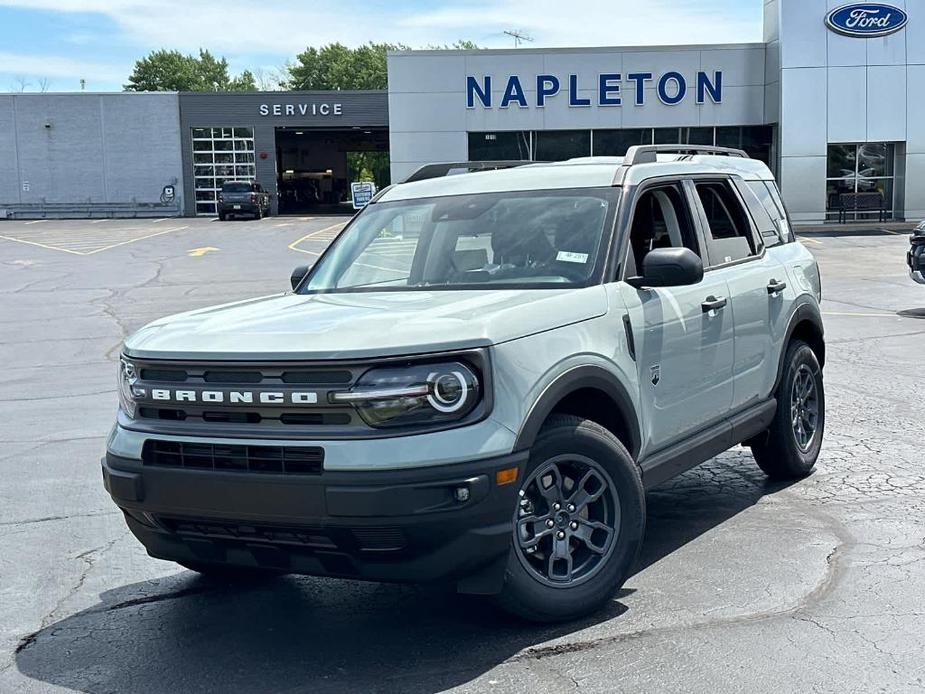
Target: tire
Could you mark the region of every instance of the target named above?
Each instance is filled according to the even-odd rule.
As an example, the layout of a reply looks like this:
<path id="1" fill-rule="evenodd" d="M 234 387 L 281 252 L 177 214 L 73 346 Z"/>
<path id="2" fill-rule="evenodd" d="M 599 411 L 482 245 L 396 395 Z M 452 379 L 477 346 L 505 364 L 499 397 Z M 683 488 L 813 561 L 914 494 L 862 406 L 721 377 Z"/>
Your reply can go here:
<path id="1" fill-rule="evenodd" d="M 255 220 L 261 220 L 263 217 L 263 207 L 258 205 L 254 215 Z"/>
<path id="2" fill-rule="evenodd" d="M 227 217 L 228 216 L 224 213 L 219 213 L 218 216 L 219 221 L 226 221 Z"/>
<path id="3" fill-rule="evenodd" d="M 621 442 L 608 430 L 592 421 L 573 416 L 553 415 L 545 424 L 531 450 L 530 461 L 522 482 L 519 505 L 515 510 L 511 545 L 502 589 L 495 599 L 502 609 L 530 621 L 557 622 L 579 618 L 601 608 L 623 584 L 635 562 L 643 539 L 645 524 L 645 498 L 639 468 Z M 596 495 L 595 499 L 582 507 L 581 500 Z M 556 558 L 556 546 L 568 559 Z M 564 539 L 555 540 L 559 533 L 565 534 Z M 547 524 L 551 521 L 556 524 L 550 530 Z M 586 535 L 594 550 L 582 537 Z M 534 545 L 532 551 L 522 545 Z M 598 523 L 592 531 L 590 523 Z"/>
<path id="4" fill-rule="evenodd" d="M 751 442 L 753 455 L 759 467 L 771 478 L 777 480 L 797 479 L 807 476 L 813 470 L 821 449 L 825 424 L 825 397 L 821 367 L 813 350 L 803 341 L 793 340 L 788 346 L 784 361 L 784 369 L 777 393 L 777 409 L 775 417 L 767 432 Z"/>
<path id="5" fill-rule="evenodd" d="M 204 578 L 218 582 L 237 583 L 257 582 L 285 575 L 284 572 L 268 569 L 241 567 L 219 564 L 212 564 L 204 562 L 177 562 L 178 564 L 191 571 L 198 573 Z"/>

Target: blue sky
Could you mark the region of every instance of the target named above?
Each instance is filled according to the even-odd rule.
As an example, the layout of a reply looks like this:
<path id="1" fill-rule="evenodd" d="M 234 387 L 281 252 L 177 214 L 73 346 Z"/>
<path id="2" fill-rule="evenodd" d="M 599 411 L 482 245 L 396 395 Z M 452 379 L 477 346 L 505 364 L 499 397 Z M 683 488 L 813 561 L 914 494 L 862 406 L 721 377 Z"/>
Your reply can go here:
<path id="1" fill-rule="evenodd" d="M 374 0 L 333 0 L 321 3 L 302 0 L 159 0 L 0 0 L 0 91 L 38 91 L 44 83 L 48 91 L 76 91 L 83 77 L 89 91 L 120 91 L 136 59 L 157 48 L 196 52 L 200 46 L 228 58 L 234 72 L 248 67 L 269 77 L 304 47 L 338 41 L 353 46 L 370 41 L 386 41 L 420 47 L 468 39 L 486 47 L 512 47 L 511 39 L 502 33 L 506 29 L 524 30 L 536 40 L 530 46 L 591 46 L 744 42 L 761 40 L 762 0 L 481 0 L 462 2 L 431 0 L 394 1 Z"/>

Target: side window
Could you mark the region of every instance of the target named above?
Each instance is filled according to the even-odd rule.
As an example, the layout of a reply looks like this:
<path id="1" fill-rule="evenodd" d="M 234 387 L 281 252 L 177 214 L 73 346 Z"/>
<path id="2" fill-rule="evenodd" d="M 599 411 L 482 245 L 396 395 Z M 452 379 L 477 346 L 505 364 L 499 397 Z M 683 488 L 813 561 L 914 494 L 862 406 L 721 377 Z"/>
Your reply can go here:
<path id="1" fill-rule="evenodd" d="M 784 243 L 793 242 L 795 239 L 791 230 L 790 220 L 781 197 L 776 183 L 772 181 L 765 181 L 760 183 L 766 193 L 773 202 L 773 207 L 768 207 L 769 211 L 772 211 L 772 217 L 777 220 L 781 233 L 782 238 Z M 776 211 L 776 216 L 773 212 Z"/>
<path id="2" fill-rule="evenodd" d="M 630 245 L 637 272 L 641 271 L 643 261 L 647 253 L 655 248 L 672 247 L 686 247 L 701 256 L 693 226 L 691 216 L 680 184 L 672 184 L 648 189 L 638 197 L 634 208 L 630 236 Z"/>
<path id="3" fill-rule="evenodd" d="M 757 251 L 749 222 L 748 216 L 728 182 L 696 182 L 695 186 L 704 212 L 709 234 L 708 241 L 710 245 L 712 265 L 719 265 L 744 259 L 754 255 Z"/>
<path id="4" fill-rule="evenodd" d="M 777 217 L 776 207 L 762 181 L 751 181 L 735 180 L 735 185 L 743 199 L 765 247 L 773 247 L 782 243 L 777 224 L 772 217 L 772 212 Z"/>

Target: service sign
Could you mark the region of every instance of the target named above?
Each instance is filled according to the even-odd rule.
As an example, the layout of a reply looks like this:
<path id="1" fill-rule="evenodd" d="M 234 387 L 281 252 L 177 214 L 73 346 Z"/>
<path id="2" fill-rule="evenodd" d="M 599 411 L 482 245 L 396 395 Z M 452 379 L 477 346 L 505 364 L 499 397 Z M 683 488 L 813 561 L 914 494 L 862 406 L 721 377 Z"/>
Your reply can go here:
<path id="1" fill-rule="evenodd" d="M 894 6 L 878 3 L 855 3 L 834 9 L 826 17 L 826 24 L 833 31 L 844 35 L 862 38 L 868 38 L 885 36 L 901 30 L 908 23 L 908 16 L 905 11 Z"/>
<path id="2" fill-rule="evenodd" d="M 361 209 L 365 207 L 375 194 L 376 191 L 374 182 L 363 181 L 365 182 L 351 182 L 352 205 L 354 209 Z"/>

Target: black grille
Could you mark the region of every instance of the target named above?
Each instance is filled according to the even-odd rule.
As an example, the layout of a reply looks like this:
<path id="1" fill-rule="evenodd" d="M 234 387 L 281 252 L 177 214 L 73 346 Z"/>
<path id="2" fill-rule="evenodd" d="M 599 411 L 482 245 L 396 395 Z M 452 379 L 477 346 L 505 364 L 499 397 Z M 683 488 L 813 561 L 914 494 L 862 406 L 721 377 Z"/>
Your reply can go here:
<path id="1" fill-rule="evenodd" d="M 158 516 L 157 521 L 169 531 L 183 536 L 218 541 L 252 543 L 263 543 L 280 547 L 287 546 L 321 550 L 380 552 L 399 551 L 407 546 L 407 539 L 401 529 L 392 527 L 375 527 L 355 528 L 323 526 L 283 526 L 243 523 L 231 521 L 196 519 L 183 519 Z"/>
<path id="2" fill-rule="evenodd" d="M 315 475 L 322 473 L 324 450 L 319 447 L 269 446 L 251 445 L 232 445 L 167 441 L 146 441 L 142 458 L 144 465 L 190 469 L 265 473 Z"/>

